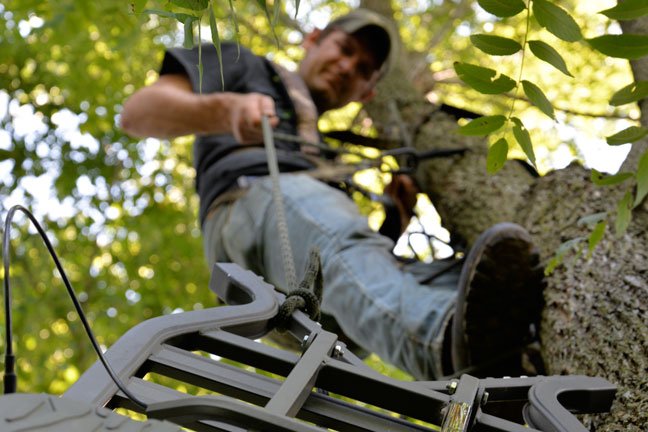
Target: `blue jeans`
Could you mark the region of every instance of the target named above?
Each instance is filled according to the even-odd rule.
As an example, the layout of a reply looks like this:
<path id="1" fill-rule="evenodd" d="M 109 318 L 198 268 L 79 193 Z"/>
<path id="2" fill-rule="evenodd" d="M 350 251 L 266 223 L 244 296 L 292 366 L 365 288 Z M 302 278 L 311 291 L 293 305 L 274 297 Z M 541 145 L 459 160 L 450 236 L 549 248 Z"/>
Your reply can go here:
<path id="1" fill-rule="evenodd" d="M 318 245 L 321 254 L 324 285 L 322 311 L 333 316 L 347 335 L 359 345 L 420 379 L 431 379 L 441 375 L 440 354 L 444 328 L 451 315 L 456 295 L 457 272 L 451 272 L 436 280 L 433 287 L 418 283 L 415 276 L 404 270 L 392 254 L 393 242 L 369 228 L 365 217 L 360 215 L 354 202 L 342 192 L 304 174 L 282 174 L 280 180 L 290 238 L 298 281 L 302 278 L 311 248 Z M 269 176 L 255 181 L 245 195 L 232 203 L 219 205 L 203 225 L 205 251 L 208 262 L 233 262 L 264 277 L 267 282 L 279 287 L 287 287 L 286 283 Z"/>

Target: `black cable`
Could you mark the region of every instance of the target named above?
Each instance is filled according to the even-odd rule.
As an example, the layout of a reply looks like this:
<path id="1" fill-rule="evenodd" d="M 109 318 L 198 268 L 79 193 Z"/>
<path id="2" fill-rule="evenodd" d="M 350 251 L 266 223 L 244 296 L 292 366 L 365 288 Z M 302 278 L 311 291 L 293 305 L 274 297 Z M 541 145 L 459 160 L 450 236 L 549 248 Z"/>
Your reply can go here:
<path id="1" fill-rule="evenodd" d="M 15 393 L 16 389 L 16 376 L 14 371 L 15 367 L 15 357 L 13 354 L 13 342 L 11 304 L 11 293 L 9 281 L 9 257 L 8 255 L 10 239 L 8 234 L 9 228 L 9 220 L 12 215 L 11 210 L 6 222 L 3 240 L 4 283 L 5 313 L 5 345 L 6 349 L 5 356 L 4 391 L 5 394 Z"/>
<path id="2" fill-rule="evenodd" d="M 70 283 L 54 249 L 45 232 L 31 212 L 22 206 L 16 205 L 11 208 L 7 215 L 3 240 L 4 290 L 6 324 L 6 344 L 5 365 L 4 386 L 5 394 L 14 393 L 16 389 L 16 376 L 14 371 L 15 359 L 13 348 L 10 280 L 9 269 L 10 238 L 11 222 L 16 211 L 20 210 L 29 218 L 37 230 L 46 246 L 53 260 L 64 283 L 87 334 L 101 362 L 115 384 L 130 400 L 145 410 L 147 409 L 147 404 L 142 401 L 130 392 L 106 360 L 92 331 L 76 295 Z"/>

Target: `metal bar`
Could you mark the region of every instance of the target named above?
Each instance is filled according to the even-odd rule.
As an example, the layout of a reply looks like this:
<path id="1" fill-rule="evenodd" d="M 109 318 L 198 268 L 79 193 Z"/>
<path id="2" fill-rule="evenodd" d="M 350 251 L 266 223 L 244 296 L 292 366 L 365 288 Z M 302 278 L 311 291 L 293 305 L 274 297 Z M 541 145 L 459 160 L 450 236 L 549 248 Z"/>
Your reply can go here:
<path id="1" fill-rule="evenodd" d="M 173 347 L 166 346 L 163 350 L 152 356 L 147 367 L 151 372 L 160 374 L 230 396 L 239 397 L 244 400 L 261 406 L 280 390 L 281 382 L 275 379 L 226 364 Z M 399 418 L 382 414 L 363 407 L 339 400 L 320 393 L 310 393 L 298 415 L 299 418 L 338 430 L 365 432 L 385 429 L 396 432 L 427 431 L 431 429 Z M 163 398 L 153 399 L 154 394 L 144 393 L 144 401 L 161 401 L 169 399 L 176 399 L 185 395 L 162 386 L 166 390 Z M 136 386 L 132 390 L 138 394 L 146 390 L 149 383 L 140 379 L 133 379 Z M 119 406 L 128 403 L 127 399 L 118 401 Z"/>
<path id="2" fill-rule="evenodd" d="M 397 417 L 390 416 L 317 393 L 313 393 L 308 399 L 303 408 L 304 414 L 300 418 L 334 430 L 353 432 L 372 432 L 386 430 L 393 432 L 429 432 L 433 430 Z M 186 394 L 155 383 L 134 378 L 129 385 L 129 390 L 143 396 L 147 402 L 151 403 L 187 399 Z M 110 404 L 111 408 L 122 407 L 139 412 L 140 408 L 119 392 Z M 240 428 L 213 419 L 202 423 L 209 423 L 209 425 L 201 425 L 195 429 L 200 431 L 207 430 L 212 431 L 215 423 L 224 431 L 240 431 Z"/>
<path id="3" fill-rule="evenodd" d="M 319 373 L 316 385 L 329 391 L 349 397 L 392 411 L 437 425 L 441 424 L 442 418 L 441 411 L 449 402 L 450 396 L 426 388 L 415 382 L 404 382 L 382 375 L 375 371 L 359 370 L 353 366 L 331 358 L 324 366 Z"/>
<path id="4" fill-rule="evenodd" d="M 132 378 L 128 387 L 130 391 L 142 396 L 144 400 L 151 404 L 174 400 L 181 400 L 187 398 L 187 394 L 169 388 L 152 382 L 146 381 L 140 378 Z M 210 420 L 197 423 L 194 428 L 197 431 L 204 432 L 245 432 L 249 429 L 242 428 L 223 422 L 212 419 Z M 120 407 L 142 413 L 141 408 L 133 403 L 120 391 L 115 396 L 107 407 L 114 409 Z"/>
<path id="5" fill-rule="evenodd" d="M 286 377 L 299 360 L 299 356 L 292 352 L 282 350 L 221 330 L 214 330 L 205 333 L 201 333 L 192 338 L 191 345 L 179 345 L 183 348 L 189 350 L 200 350 L 251 366 L 260 369 Z"/>
<path id="6" fill-rule="evenodd" d="M 172 347 L 166 347 L 158 353 L 152 356 L 147 363 L 150 372 L 185 382 L 209 390 L 220 393 L 259 405 L 264 405 L 278 389 L 280 384 L 278 381 L 262 375 L 246 371 L 238 367 L 230 365 Z"/>
<path id="7" fill-rule="evenodd" d="M 516 423 L 491 415 L 482 413 L 478 411 L 476 415 L 476 423 L 473 428 L 474 432 L 544 432 L 529 426 Z"/>
<path id="8" fill-rule="evenodd" d="M 226 419 L 234 425 L 242 428 L 272 432 L 321 432 L 325 430 L 312 426 L 294 419 L 273 413 L 265 409 L 251 405 L 245 404 L 237 400 L 224 396 L 202 396 L 198 397 L 189 397 L 182 399 L 151 404 L 146 412 L 149 417 L 173 422 L 188 427 L 197 427 L 201 421 L 213 419 L 219 420 Z"/>
<path id="9" fill-rule="evenodd" d="M 277 393 L 272 398 L 266 406 L 269 411 L 278 414 L 293 417 L 299 410 L 313 388 L 319 371 L 325 360 L 331 353 L 337 340 L 337 336 L 332 333 L 326 332 L 320 332 L 319 334 L 312 336 L 314 339 L 305 352 L 302 358 L 288 376 Z"/>

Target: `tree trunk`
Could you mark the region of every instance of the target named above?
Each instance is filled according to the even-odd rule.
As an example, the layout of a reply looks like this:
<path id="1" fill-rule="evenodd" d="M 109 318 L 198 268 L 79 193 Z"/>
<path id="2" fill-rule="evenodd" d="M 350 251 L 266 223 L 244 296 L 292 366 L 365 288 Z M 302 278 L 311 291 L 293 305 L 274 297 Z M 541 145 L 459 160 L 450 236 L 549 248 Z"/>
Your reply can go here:
<path id="1" fill-rule="evenodd" d="M 567 254 L 565 260 L 547 279 L 546 302 L 541 329 L 542 351 L 548 374 L 577 374 L 603 377 L 618 385 L 618 393 L 611 413 L 586 419 L 598 431 L 641 431 L 648 425 L 648 260 L 647 244 L 648 206 L 645 202 L 633 211 L 633 221 L 623 238 L 615 238 L 611 227 L 592 255 Z M 513 221 L 525 226 L 532 234 L 546 263 L 553 257 L 558 246 L 566 240 L 590 234 L 590 228 L 578 224 L 580 217 L 606 211 L 613 214 L 622 190 L 614 187 L 597 187 L 590 182 L 588 171 L 576 163 L 540 178 L 532 176 L 522 163 L 511 161 L 496 175 L 486 174 L 487 143 L 483 140 L 463 137 L 456 132 L 456 120 L 431 106 L 406 77 L 403 67 L 396 67 L 380 85 L 377 98 L 365 108 L 378 128 L 389 120 L 387 107 L 390 100 L 395 100 L 412 136 L 413 145 L 419 150 L 467 147 L 470 151 L 462 156 L 428 161 L 420 166 L 417 175 L 419 183 L 431 199 L 453 237 L 471 244 L 479 233 L 497 221 Z M 636 71 L 637 79 L 647 79 L 645 67 L 642 72 Z M 634 153 L 627 163 L 636 165 L 638 158 Z M 366 0 L 362 5 L 371 8 L 375 0 Z M 379 1 L 382 9 L 387 2 Z"/>

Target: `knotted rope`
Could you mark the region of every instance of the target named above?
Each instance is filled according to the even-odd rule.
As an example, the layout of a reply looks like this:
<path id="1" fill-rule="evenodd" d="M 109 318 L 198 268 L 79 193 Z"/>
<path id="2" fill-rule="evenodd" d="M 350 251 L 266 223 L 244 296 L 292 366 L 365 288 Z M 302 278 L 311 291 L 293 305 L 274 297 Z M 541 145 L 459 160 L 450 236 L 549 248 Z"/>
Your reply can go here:
<path id="1" fill-rule="evenodd" d="M 285 332 L 289 324 L 291 315 L 298 309 L 307 313 L 312 320 L 318 321 L 321 315 L 320 306 L 323 288 L 323 281 L 319 249 L 315 246 L 310 252 L 304 279 L 300 282 L 299 287 L 289 292 L 284 301 L 280 306 L 276 316 L 273 319 L 271 323 L 278 331 Z"/>
<path id="2" fill-rule="evenodd" d="M 321 261 L 319 249 L 315 248 L 310 251 L 309 258 L 304 278 L 297 287 L 296 274 L 292 249 L 290 244 L 284 206 L 283 199 L 280 189 L 278 161 L 274 144 L 272 129 L 267 116 L 262 116 L 262 124 L 265 149 L 266 149 L 269 171 L 272 182 L 272 191 L 275 208 L 282 257 L 286 279 L 289 291 L 284 302 L 280 307 L 272 323 L 280 331 L 286 331 L 290 317 L 296 309 L 304 310 L 310 318 L 316 321 L 320 319 L 320 305 L 323 282 L 321 268 Z"/>

